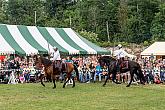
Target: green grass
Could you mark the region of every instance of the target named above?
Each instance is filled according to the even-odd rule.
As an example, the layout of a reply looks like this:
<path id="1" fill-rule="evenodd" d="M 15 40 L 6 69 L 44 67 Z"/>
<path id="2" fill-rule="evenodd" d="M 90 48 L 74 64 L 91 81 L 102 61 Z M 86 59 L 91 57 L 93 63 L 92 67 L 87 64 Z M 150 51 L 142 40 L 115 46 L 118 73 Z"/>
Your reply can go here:
<path id="1" fill-rule="evenodd" d="M 102 87 L 102 83 L 88 83 L 90 84 L 82 83 L 75 83 L 77 84 L 75 88 L 71 88 L 71 86 L 67 86 L 64 90 L 62 87 L 62 84 L 58 82 L 57 84 L 57 88 L 56 89 L 52 89 L 53 84 L 51 83 L 46 83 L 46 87 L 42 87 L 40 83 L 28 84 L 7 85 L 1 84 L 0 87 L 0 110 L 164 110 L 165 108 L 165 85 L 144 85 L 146 86 L 138 85 L 133 85 L 129 88 L 126 88 L 124 84 L 120 85 L 113 84 L 109 83 L 107 83 L 106 87 Z"/>

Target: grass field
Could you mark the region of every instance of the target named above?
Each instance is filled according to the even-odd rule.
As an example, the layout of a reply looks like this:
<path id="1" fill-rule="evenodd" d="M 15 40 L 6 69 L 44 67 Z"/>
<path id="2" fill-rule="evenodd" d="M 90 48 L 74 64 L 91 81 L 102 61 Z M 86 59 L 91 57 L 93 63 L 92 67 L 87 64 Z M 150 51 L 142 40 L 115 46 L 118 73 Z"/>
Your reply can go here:
<path id="1" fill-rule="evenodd" d="M 56 89 L 52 89 L 52 83 L 46 83 L 46 87 L 42 87 L 39 83 L 32 83 L 34 84 L 26 83 L 28 84 L 7 85 L 1 84 L 0 87 L 0 110 L 164 110 L 165 108 L 165 85 L 144 85 L 146 86 L 138 85 L 133 85 L 129 88 L 126 88 L 124 84 L 120 85 L 113 84 L 109 83 L 107 83 L 106 87 L 102 87 L 102 83 L 88 83 L 90 84 L 82 83 L 75 83 L 77 84 L 75 88 L 71 88 L 71 86 L 67 86 L 64 90 L 61 83 L 57 83 L 57 87 Z"/>

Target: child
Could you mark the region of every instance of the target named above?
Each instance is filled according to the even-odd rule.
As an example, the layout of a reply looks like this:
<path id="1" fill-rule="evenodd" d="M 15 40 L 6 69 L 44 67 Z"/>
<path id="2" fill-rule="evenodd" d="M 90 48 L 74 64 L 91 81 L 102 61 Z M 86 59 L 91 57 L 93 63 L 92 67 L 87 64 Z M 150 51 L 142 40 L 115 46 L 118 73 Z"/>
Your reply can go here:
<path id="1" fill-rule="evenodd" d="M 25 79 L 24 80 L 24 75 L 22 73 L 19 77 L 20 82 L 23 83 L 24 83 Z"/>
<path id="2" fill-rule="evenodd" d="M 158 74 L 156 74 L 154 80 L 154 81 L 156 84 L 160 84 L 161 82 Z"/>

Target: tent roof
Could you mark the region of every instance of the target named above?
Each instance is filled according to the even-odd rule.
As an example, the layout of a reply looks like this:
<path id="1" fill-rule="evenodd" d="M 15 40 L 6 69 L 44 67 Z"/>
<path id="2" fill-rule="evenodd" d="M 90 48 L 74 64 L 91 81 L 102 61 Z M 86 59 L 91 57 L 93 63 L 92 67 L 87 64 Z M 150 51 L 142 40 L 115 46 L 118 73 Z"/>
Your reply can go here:
<path id="1" fill-rule="evenodd" d="M 141 51 L 141 55 L 150 56 L 151 54 L 156 55 L 165 55 L 165 42 L 156 42 L 154 43 L 147 48 L 142 52 Z"/>
<path id="2" fill-rule="evenodd" d="M 61 53 L 74 54 L 110 54 L 110 51 L 104 49 L 92 43 L 81 36 L 70 28 L 60 28 L 42 27 L 30 26 L 16 25 L 12 25 L 0 24 L 0 41 L 2 41 L 2 43 L 0 43 L 0 54 L 12 53 L 25 55 L 34 54 L 44 54 L 49 52 L 53 52 L 53 48 L 54 46 L 58 48 L 59 49 Z"/>

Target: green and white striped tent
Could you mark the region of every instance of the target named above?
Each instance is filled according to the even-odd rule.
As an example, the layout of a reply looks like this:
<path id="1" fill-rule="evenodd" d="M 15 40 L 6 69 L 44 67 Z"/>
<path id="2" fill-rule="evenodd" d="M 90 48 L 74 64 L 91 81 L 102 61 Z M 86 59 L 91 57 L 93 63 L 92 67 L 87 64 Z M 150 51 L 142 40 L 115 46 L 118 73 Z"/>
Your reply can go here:
<path id="1" fill-rule="evenodd" d="M 110 54 L 110 51 L 104 49 L 90 42 L 81 36 L 70 28 L 60 28 L 42 27 L 30 26 L 16 25 L 12 25 L 0 24 L 0 54 L 20 54 L 24 55 L 35 54 L 44 54 L 49 52 L 53 52 L 53 48 L 54 46 L 58 48 L 59 49 L 61 53 L 74 54 Z"/>

